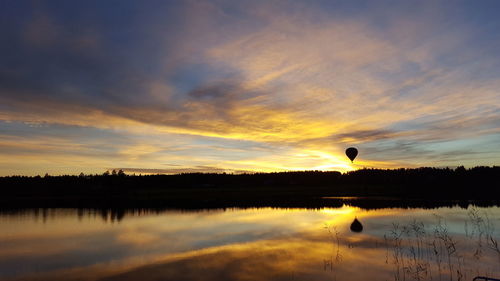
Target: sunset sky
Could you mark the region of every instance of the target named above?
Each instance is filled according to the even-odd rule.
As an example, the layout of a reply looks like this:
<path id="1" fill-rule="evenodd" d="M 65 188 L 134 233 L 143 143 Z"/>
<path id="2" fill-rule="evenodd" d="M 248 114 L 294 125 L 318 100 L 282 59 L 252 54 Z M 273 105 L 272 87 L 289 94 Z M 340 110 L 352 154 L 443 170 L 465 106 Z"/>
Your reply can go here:
<path id="1" fill-rule="evenodd" d="M 500 1 L 160 1 L 91 0 L 80 1 L 54 0 L 48 1 L 0 0 L 0 175 L 14 175 L 101 173 L 108 169 L 123 169 L 129 173 L 225 172 L 305 170 L 349 170 L 364 167 L 391 168 L 399 167 L 500 165 Z M 343 152 L 349 145 L 359 148 L 358 157 L 352 165 Z"/>

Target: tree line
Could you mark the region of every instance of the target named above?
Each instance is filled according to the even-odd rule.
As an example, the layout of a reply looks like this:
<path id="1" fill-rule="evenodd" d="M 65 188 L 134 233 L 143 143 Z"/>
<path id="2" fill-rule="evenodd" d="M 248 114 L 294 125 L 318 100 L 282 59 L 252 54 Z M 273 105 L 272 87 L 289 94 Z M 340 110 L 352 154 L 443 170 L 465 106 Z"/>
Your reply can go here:
<path id="1" fill-rule="evenodd" d="M 71 195 L 101 193 L 125 193 L 132 190 L 140 191 L 177 189 L 212 189 L 293 188 L 313 191 L 316 187 L 325 190 L 336 191 L 341 195 L 387 195 L 396 196 L 415 195 L 458 196 L 477 196 L 482 192 L 487 195 L 499 193 L 500 167 L 496 166 L 490 167 L 484 166 L 467 169 L 461 166 L 454 169 L 425 167 L 419 168 L 381 169 L 363 169 L 342 173 L 334 171 L 304 171 L 242 174 L 208 173 L 189 173 L 170 175 L 128 175 L 121 170 L 107 171 L 103 174 L 86 175 L 82 173 L 77 176 L 73 175 L 51 176 L 47 174 L 43 176 L 14 176 L 0 177 L 1 194 L 8 195 Z"/>

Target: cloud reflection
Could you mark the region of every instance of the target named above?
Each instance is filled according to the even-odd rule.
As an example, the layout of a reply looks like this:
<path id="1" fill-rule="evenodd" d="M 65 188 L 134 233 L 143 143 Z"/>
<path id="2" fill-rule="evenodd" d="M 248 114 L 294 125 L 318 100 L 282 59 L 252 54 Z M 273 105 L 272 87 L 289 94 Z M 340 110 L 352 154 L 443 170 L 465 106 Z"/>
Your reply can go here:
<path id="1" fill-rule="evenodd" d="M 446 226 L 446 233 L 456 242 L 457 254 L 453 256 L 453 267 L 469 277 L 479 272 L 498 273 L 496 253 L 485 244 L 480 258 L 473 256 L 477 249 L 478 229 L 473 223 L 474 214 L 490 220 L 480 222 L 479 227 L 498 224 L 498 208 L 478 209 L 442 208 L 430 210 L 418 209 L 385 209 L 366 211 L 346 206 L 337 209 L 310 210 L 296 209 L 255 209 L 201 212 L 182 212 L 170 211 L 154 215 L 128 216 L 118 223 L 105 223 L 99 218 L 83 217 L 78 220 L 76 216 L 67 211 L 54 212 L 52 218 L 42 223 L 19 217 L 0 217 L 1 221 L 7 232 L 0 234 L 0 244 L 5 245 L 0 252 L 0 271 L 2 280 L 202 280 L 281 280 L 300 279 L 315 280 L 357 278 L 374 278 L 384 280 L 394 278 L 397 268 L 394 262 L 396 239 L 401 239 L 400 246 L 406 249 L 404 258 L 407 266 L 415 265 L 411 250 L 420 245 L 423 252 L 432 256 L 426 262 L 435 262 L 430 241 L 440 243 L 437 225 Z M 348 228 L 355 216 L 362 222 L 365 228 L 362 233 L 352 233 Z M 433 267 L 427 273 L 438 279 L 437 268 Z M 443 266 L 442 276 L 446 278 L 447 272 Z M 495 240 L 498 234 L 494 229 L 492 235 Z M 459 268 L 461 258 L 467 261 Z M 411 280 L 411 274 L 408 270 L 406 277 Z M 425 229 L 415 228 L 421 224 Z"/>

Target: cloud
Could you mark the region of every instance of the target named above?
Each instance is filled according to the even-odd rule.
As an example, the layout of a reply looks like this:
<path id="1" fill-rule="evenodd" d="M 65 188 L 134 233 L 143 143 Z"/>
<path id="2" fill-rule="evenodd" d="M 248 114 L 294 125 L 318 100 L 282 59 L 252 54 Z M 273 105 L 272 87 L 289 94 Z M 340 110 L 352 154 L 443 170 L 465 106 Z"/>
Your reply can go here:
<path id="1" fill-rule="evenodd" d="M 363 130 L 357 131 L 347 133 L 339 134 L 331 136 L 331 139 L 340 142 L 345 143 L 360 142 L 364 142 L 377 140 L 381 140 L 395 138 L 398 134 L 398 132 L 387 130 Z"/>
<path id="2" fill-rule="evenodd" d="M 242 163 L 248 163 L 255 169 L 259 165 L 278 168 L 278 163 L 268 163 L 273 157 L 290 164 L 281 168 L 327 167 L 326 162 L 316 166 L 312 161 L 284 159 L 301 151 L 322 151 L 323 155 L 336 155 L 332 166 L 344 166 L 346 160 L 341 158 L 345 145 L 352 144 L 367 147 L 383 146 L 404 149 L 400 144 L 411 146 L 401 157 L 407 165 L 430 143 L 451 143 L 475 137 L 491 138 L 498 134 L 500 110 L 498 95 L 500 63 L 491 47 L 500 45 L 500 40 L 489 33 L 499 23 L 494 20 L 486 27 L 472 20 L 480 17 L 479 10 L 469 11 L 458 7 L 452 12 L 438 3 L 412 3 L 384 9 L 370 3 L 360 8 L 349 4 L 316 2 L 306 3 L 257 2 L 248 3 L 187 1 L 179 5 L 124 4 L 119 8 L 92 2 L 57 8 L 50 4 L 32 7 L 20 17 L 1 16 L 6 23 L 0 29 L 7 44 L 0 46 L 3 62 L 0 68 L 0 121 L 57 124 L 120 132 L 138 141 L 108 150 L 118 158 L 130 161 L 130 167 L 161 168 L 160 163 L 180 159 L 164 154 L 165 146 L 145 139 L 147 135 L 183 140 L 185 146 L 215 138 L 237 150 L 241 145 L 237 141 L 252 142 L 252 153 L 265 146 L 264 153 L 233 158 L 225 153 L 226 160 L 205 154 L 208 158 L 182 167 L 210 166 L 232 169 L 225 164 L 238 165 L 236 170 L 246 170 Z M 389 155 L 373 149 L 364 155 L 367 163 L 395 165 L 381 159 Z M 441 147 L 428 153 L 435 156 L 449 152 Z M 65 154 L 71 145 L 50 148 Z M 157 167 L 143 166 L 146 159 Z M 24 153 L 36 153 L 26 145 Z M 491 151 L 499 151 L 485 141 Z M 122 165 L 105 165 L 102 169 Z M 458 15 L 470 17 L 468 22 Z M 13 4 L 17 10 L 23 4 Z"/>
<path id="3" fill-rule="evenodd" d="M 192 167 L 161 169 L 134 168 L 113 168 L 116 170 L 122 170 L 127 173 L 148 174 L 171 174 L 192 173 L 229 173 L 236 174 L 249 173 L 253 173 L 253 171 L 243 170 L 225 169 L 216 167 L 208 166 L 195 166 L 197 167 Z"/>

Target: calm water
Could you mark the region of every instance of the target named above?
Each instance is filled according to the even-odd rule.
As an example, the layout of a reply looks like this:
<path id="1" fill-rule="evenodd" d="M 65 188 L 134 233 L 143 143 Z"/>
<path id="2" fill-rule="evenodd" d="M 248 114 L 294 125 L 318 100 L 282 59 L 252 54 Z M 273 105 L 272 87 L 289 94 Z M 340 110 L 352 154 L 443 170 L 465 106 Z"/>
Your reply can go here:
<path id="1" fill-rule="evenodd" d="M 20 212 L 0 215 L 0 280 L 238 280 L 451 280 L 471 280 L 476 274 L 500 278 L 500 246 L 495 243 L 500 240 L 500 208 L 381 209 L 369 211 L 346 206 L 336 209 L 307 210 L 303 209 L 240 209 L 213 211 L 168 211 L 157 213 L 139 212 L 113 213 L 57 209 Z M 350 224 L 356 216 L 365 227 L 362 233 L 350 232 Z"/>

